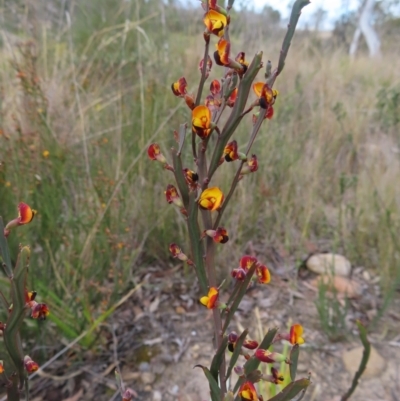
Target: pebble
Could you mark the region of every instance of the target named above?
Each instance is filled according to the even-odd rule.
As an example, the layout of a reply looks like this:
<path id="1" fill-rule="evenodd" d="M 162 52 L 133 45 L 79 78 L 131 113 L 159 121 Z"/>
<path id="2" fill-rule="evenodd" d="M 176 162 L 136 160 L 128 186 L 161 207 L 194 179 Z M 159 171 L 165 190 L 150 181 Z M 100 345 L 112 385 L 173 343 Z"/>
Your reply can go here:
<path id="1" fill-rule="evenodd" d="M 384 371 L 386 366 L 386 362 L 383 358 L 374 347 L 371 347 L 371 351 L 368 363 L 362 377 L 367 378 L 375 378 L 380 376 Z M 348 372 L 352 375 L 357 371 L 361 360 L 364 348 L 361 346 L 344 352 L 342 356 L 343 362 L 345 367 Z"/>
<path id="2" fill-rule="evenodd" d="M 155 391 L 153 392 L 152 401 L 162 401 L 162 393 L 159 391 Z"/>
<path id="3" fill-rule="evenodd" d="M 351 299 L 357 298 L 362 295 L 362 289 L 361 285 L 357 282 L 348 278 L 339 276 L 334 276 L 334 277 L 326 275 L 322 275 L 315 280 L 313 280 L 311 284 L 318 288 L 322 283 L 326 286 L 328 291 L 336 290 L 338 294 L 342 294 L 346 296 Z"/>
<path id="4" fill-rule="evenodd" d="M 150 385 L 150 384 L 154 383 L 155 379 L 156 379 L 156 375 L 154 373 L 150 372 L 143 372 L 141 375 L 141 379 L 142 383 L 146 385 Z"/>
<path id="5" fill-rule="evenodd" d="M 307 268 L 317 274 L 328 274 L 332 275 L 348 277 L 351 272 L 351 264 L 349 260 L 343 256 L 338 254 L 328 253 L 323 254 L 315 254 L 310 257 L 306 262 Z"/>
<path id="6" fill-rule="evenodd" d="M 141 362 L 139 365 L 139 371 L 143 372 L 147 372 L 150 371 L 150 364 L 147 362 Z"/>

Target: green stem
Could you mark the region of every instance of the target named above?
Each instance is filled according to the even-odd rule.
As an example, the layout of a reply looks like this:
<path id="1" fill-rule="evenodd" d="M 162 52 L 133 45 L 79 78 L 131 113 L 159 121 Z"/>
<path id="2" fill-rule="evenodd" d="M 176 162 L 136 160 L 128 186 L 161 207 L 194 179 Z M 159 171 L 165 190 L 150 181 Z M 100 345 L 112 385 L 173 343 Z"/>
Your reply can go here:
<path id="1" fill-rule="evenodd" d="M 228 204 L 234 192 L 239 181 L 240 173 L 245 162 L 243 160 L 239 166 L 236 173 L 229 191 L 215 221 L 213 229 L 215 230 L 219 225 L 221 219 L 226 207 Z M 254 126 L 245 152 L 246 157 L 250 151 L 255 139 L 264 120 L 265 113 L 265 109 L 260 108 L 260 112 L 257 120 Z"/>
<path id="2" fill-rule="evenodd" d="M 200 241 L 201 235 L 200 230 L 198 222 L 198 206 L 195 192 L 189 192 L 189 198 L 188 217 L 187 222 L 188 230 L 191 246 L 192 254 L 192 258 L 195 264 L 195 267 L 199 282 L 202 293 L 207 293 L 208 289 L 207 277 L 204 265 L 204 258 L 203 260 L 204 253 L 203 244 L 201 240 Z"/>
<path id="3" fill-rule="evenodd" d="M 243 110 L 245 108 L 251 86 L 257 74 L 262 67 L 262 52 L 258 52 L 255 56 L 248 69 L 241 81 L 238 88 L 238 95 L 231 113 L 218 139 L 211 159 L 208 171 L 208 179 L 210 181 L 218 166 L 220 158 L 221 158 L 224 148 L 238 126 L 243 116 Z"/>

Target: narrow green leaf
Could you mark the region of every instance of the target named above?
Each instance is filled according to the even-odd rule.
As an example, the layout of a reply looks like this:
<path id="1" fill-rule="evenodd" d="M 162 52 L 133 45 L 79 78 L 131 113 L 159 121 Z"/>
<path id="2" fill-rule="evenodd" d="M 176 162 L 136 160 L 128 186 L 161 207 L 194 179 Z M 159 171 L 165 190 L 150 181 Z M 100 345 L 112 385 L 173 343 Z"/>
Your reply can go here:
<path id="1" fill-rule="evenodd" d="M 235 348 L 230 360 L 226 376 L 226 379 L 228 379 L 240 355 L 241 350 L 244 340 L 245 340 L 248 333 L 247 329 L 242 332 L 235 345 Z"/>
<path id="2" fill-rule="evenodd" d="M 210 369 L 210 371 L 216 381 L 218 381 L 218 377 L 219 369 L 223 360 L 224 355 L 228 344 L 228 340 L 227 336 L 224 336 L 221 344 L 213 358 Z"/>
<path id="3" fill-rule="evenodd" d="M 210 393 L 212 401 L 221 401 L 221 391 L 218 385 L 218 383 L 213 376 L 210 371 L 210 370 L 205 367 L 201 365 L 196 365 L 193 367 L 200 367 L 203 371 L 209 383 L 210 389 Z"/>
<path id="4" fill-rule="evenodd" d="M 295 397 L 302 391 L 306 389 L 310 384 L 311 383 L 309 379 L 305 378 L 297 380 L 291 383 L 283 389 L 283 391 L 278 394 L 267 401 L 290 401 Z"/>
<path id="5" fill-rule="evenodd" d="M 236 392 L 244 381 L 247 380 L 247 376 L 257 369 L 261 363 L 258 359 L 253 356 L 245 363 L 244 368 L 246 378 L 239 378 L 234 387 L 234 392 Z M 278 327 L 273 329 L 269 329 L 259 346 L 260 349 L 269 349 L 278 331 Z"/>
<path id="6" fill-rule="evenodd" d="M 300 348 L 298 344 L 295 344 L 292 349 L 290 353 L 290 363 L 291 361 L 290 368 L 290 376 L 292 381 L 294 381 L 296 376 L 297 370 L 298 360 L 299 356 L 299 352 Z"/>
<path id="7" fill-rule="evenodd" d="M 225 320 L 222 331 L 224 333 L 228 327 L 229 324 L 241 301 L 247 290 L 249 284 L 252 278 L 256 268 L 256 263 L 254 263 L 247 273 L 245 280 L 242 282 L 240 287 L 237 293 L 236 297 L 229 308 L 229 311 L 225 319 Z"/>
<path id="8" fill-rule="evenodd" d="M 174 149 L 171 150 L 174 170 L 174 174 L 177 185 L 185 208 L 188 208 L 189 202 L 189 192 L 187 183 L 183 174 L 182 163 L 180 155 L 178 155 Z"/>
<path id="9" fill-rule="evenodd" d="M 177 154 L 179 157 L 182 151 L 186 136 L 187 124 L 185 123 L 181 124 L 180 125 L 179 130 L 178 135 L 179 133 L 179 146 Z"/>
<path id="10" fill-rule="evenodd" d="M 4 264 L 6 275 L 9 277 L 11 277 L 13 273 L 12 270 L 11 258 L 10 257 L 9 249 L 6 237 L 4 235 L 4 224 L 1 216 L 0 218 L 0 255 Z"/>
<path id="11" fill-rule="evenodd" d="M 287 32 L 284 38 L 278 64 L 276 75 L 277 77 L 281 73 L 285 65 L 285 61 L 291 44 L 291 41 L 294 35 L 298 21 L 299 20 L 302 8 L 311 3 L 309 0 L 296 0 L 293 6 L 291 14 Z"/>
<path id="12" fill-rule="evenodd" d="M 356 323 L 359 331 L 359 336 L 361 341 L 364 348 L 363 355 L 358 369 L 354 376 L 352 383 L 348 391 L 342 396 L 341 401 L 345 401 L 349 399 L 352 394 L 355 390 L 359 382 L 359 380 L 366 368 L 370 355 L 371 350 L 371 346 L 369 341 L 367 337 L 367 332 L 365 327 L 358 320 Z"/>
<path id="13" fill-rule="evenodd" d="M 206 294 L 208 291 L 208 285 L 203 256 L 204 254 L 203 244 L 199 237 L 201 237 L 200 230 L 198 222 L 198 206 L 196 200 L 196 193 L 192 191 L 189 195 L 189 199 L 188 216 L 187 223 L 189 236 L 192 249 L 192 258 L 195 264 L 195 268 L 199 281 L 202 293 Z"/>

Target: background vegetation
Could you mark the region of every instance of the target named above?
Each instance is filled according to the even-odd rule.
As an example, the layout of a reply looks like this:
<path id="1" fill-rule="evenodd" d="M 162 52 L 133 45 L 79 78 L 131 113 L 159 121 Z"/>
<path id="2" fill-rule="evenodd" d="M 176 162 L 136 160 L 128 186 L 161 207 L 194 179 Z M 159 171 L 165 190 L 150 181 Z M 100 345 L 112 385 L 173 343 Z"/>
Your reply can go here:
<path id="1" fill-rule="evenodd" d="M 158 0 L 140 1 L 4 1 L 0 5 L 1 42 L 0 53 L 0 213 L 6 221 L 15 217 L 18 201 L 27 202 L 39 212 L 33 224 L 10 235 L 10 245 L 16 251 L 19 242 L 33 245 L 30 284 L 49 304 L 54 325 L 47 325 L 45 336 L 57 334 L 72 339 L 88 327 L 146 274 L 147 267 L 153 264 L 168 266 L 171 262 L 167 247 L 172 240 L 185 247 L 185 226 L 182 216 L 166 203 L 164 193 L 169 173 L 147 159 L 147 146 L 154 141 L 160 142 L 165 154 L 174 143 L 172 131 L 189 118 L 189 110 L 171 93 L 170 84 L 183 74 L 194 92 L 199 77 L 198 64 L 203 50 L 201 8 L 183 8 L 171 0 L 167 5 Z M 400 58 L 396 49 L 399 21 L 382 13 L 379 23 L 384 42 L 382 59 L 370 60 L 363 54 L 351 61 L 347 55 L 351 16 L 341 19 L 332 35 L 306 30 L 297 33 L 283 75 L 276 81 L 279 92 L 273 120 L 265 124 L 255 146 L 260 166 L 259 171 L 241 182 L 224 225 L 230 228 L 231 239 L 220 255 L 221 270 L 235 266 L 249 241 L 276 248 L 300 261 L 312 249 L 342 252 L 355 265 L 379 271 L 389 300 L 399 279 L 400 185 L 399 133 L 400 113 Z M 267 8 L 262 15 L 244 10 L 231 32 L 234 54 L 244 49 L 249 59 L 256 50 L 263 50 L 266 58 L 276 62 L 283 33 L 279 14 Z M 249 134 L 250 118 L 235 138 L 239 142 Z M 233 174 L 232 166 L 224 165 L 219 174 L 227 176 Z"/>

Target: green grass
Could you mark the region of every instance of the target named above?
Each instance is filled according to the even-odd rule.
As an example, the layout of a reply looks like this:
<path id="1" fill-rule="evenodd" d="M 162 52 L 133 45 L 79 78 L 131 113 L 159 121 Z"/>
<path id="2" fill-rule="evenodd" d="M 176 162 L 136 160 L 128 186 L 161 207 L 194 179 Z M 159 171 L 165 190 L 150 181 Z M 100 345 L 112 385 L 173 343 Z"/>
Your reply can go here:
<path id="1" fill-rule="evenodd" d="M 169 263 L 168 245 L 172 238 L 184 248 L 188 247 L 184 219 L 165 200 L 163 192 L 167 184 L 173 182 L 172 175 L 147 159 L 147 145 L 157 140 L 165 153 L 174 145 L 173 131 L 190 118 L 189 110 L 171 93 L 170 84 L 183 74 L 194 92 L 199 78 L 198 64 L 203 50 L 201 11 L 196 14 L 165 8 L 166 25 L 162 24 L 159 2 L 153 1 L 130 7 L 125 3 L 98 1 L 94 9 L 89 2 L 80 2 L 71 13 L 71 26 L 52 15 L 43 14 L 50 22 L 33 32 L 34 41 L 28 42 L 30 36 L 21 22 L 16 21 L 8 27 L 10 42 L 0 49 L 0 83 L 2 87 L 0 125 L 2 132 L 0 139 L 1 159 L 6 166 L 0 170 L 1 214 L 6 221 L 14 217 L 19 200 L 30 204 L 40 212 L 31 225 L 15 231 L 10 237 L 11 248 L 16 251 L 18 243 L 31 244 L 33 249 L 30 274 L 31 286 L 40 290 L 40 298 L 48 300 L 55 317 L 53 321 L 65 337 L 69 338 L 89 327 L 117 301 L 127 289 L 136 285 L 140 274 L 150 262 Z M 283 73 L 276 85 L 279 91 L 274 119 L 264 125 L 254 147 L 260 166 L 258 172 L 242 180 L 222 222 L 229 230 L 231 239 L 218 255 L 218 262 L 224 272 L 237 263 L 248 241 L 280 245 L 296 257 L 304 253 L 305 242 L 323 240 L 350 259 L 353 264 L 380 271 L 383 286 L 389 287 L 394 275 L 399 275 L 399 242 L 396 236 L 400 225 L 398 177 L 400 173 L 398 127 L 398 71 L 400 60 L 392 56 L 371 62 L 367 59 L 349 60 L 340 50 L 324 54 L 316 38 L 301 33 L 295 39 Z M 266 59 L 277 60 L 279 46 L 283 33 L 278 30 L 268 43 L 260 44 Z M 216 176 L 226 192 L 234 170 L 231 165 L 223 164 Z M 251 128 L 249 119 L 233 137 L 243 146 Z M 245 32 L 237 36 L 233 30 L 234 53 L 240 52 Z M 256 43 L 245 43 L 247 57 L 260 48 Z M 17 71 L 25 73 L 25 85 L 16 76 Z M 219 70 L 214 67 L 211 78 L 219 78 Z M 189 155 L 185 160 L 188 167 L 195 168 Z M 7 19 L 7 8 L 2 8 L 2 20 Z M 18 47 L 15 36 L 27 44 Z"/>

